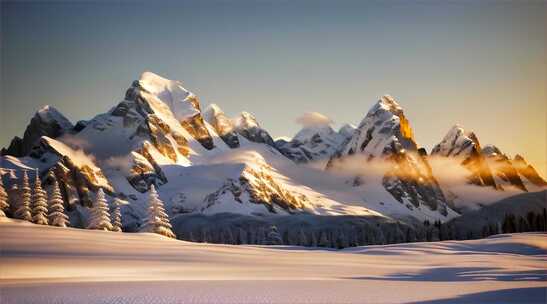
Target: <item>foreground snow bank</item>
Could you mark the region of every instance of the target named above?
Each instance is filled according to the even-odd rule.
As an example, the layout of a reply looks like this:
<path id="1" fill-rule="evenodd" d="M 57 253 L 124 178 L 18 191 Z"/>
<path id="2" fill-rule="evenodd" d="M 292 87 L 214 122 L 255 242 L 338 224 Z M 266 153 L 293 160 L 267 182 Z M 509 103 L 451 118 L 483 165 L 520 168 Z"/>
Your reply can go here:
<path id="1" fill-rule="evenodd" d="M 0 223 L 1 270 L 0 297 L 3 303 L 295 303 L 451 303 L 456 302 L 491 303 L 545 303 L 547 287 L 547 235 L 534 233 L 497 236 L 481 240 L 457 242 L 415 243 L 384 246 L 367 246 L 338 251 L 287 247 L 234 246 L 192 243 L 174 240 L 151 234 L 133 234 L 58 228 L 2 219 Z"/>

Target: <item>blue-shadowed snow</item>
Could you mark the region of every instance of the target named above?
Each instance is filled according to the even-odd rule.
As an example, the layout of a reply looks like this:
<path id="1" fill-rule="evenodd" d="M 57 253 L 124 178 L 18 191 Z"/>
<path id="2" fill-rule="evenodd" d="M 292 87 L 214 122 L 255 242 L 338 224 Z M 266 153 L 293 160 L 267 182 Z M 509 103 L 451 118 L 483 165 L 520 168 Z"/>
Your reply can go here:
<path id="1" fill-rule="evenodd" d="M 381 246 L 368 246 L 336 251 L 316 248 L 218 245 L 184 242 L 146 233 L 137 234 L 82 230 L 37 225 L 3 218 L 0 223 L 0 243 L 2 256 L 0 260 L 2 303 L 280 303 L 513 303 L 545 303 L 547 286 L 547 235 L 538 233 L 500 235 L 481 240 L 416 243 Z"/>

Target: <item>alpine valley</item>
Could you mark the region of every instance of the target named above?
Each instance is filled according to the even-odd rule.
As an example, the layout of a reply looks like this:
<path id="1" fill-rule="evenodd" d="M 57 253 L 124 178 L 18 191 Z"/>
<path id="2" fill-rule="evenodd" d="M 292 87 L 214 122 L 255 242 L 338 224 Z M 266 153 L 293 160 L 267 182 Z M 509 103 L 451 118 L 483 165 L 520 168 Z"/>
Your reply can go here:
<path id="1" fill-rule="evenodd" d="M 0 164 L 3 182 L 11 199 L 17 199 L 22 172 L 27 171 L 31 181 L 38 174 L 44 188 L 51 189 L 54 180 L 58 180 L 72 227 L 84 227 L 90 215 L 89 208 L 101 188 L 110 204 L 115 198 L 128 202 L 121 207 L 123 231 L 138 231 L 146 218 L 148 191 L 153 184 L 164 204 L 178 239 L 234 243 L 255 243 L 265 236 L 250 232 L 277 225 L 284 242 L 304 245 L 328 241 L 339 247 L 372 243 L 390 243 L 429 238 L 421 230 L 425 223 L 452 224 L 462 231 L 450 231 L 452 238 L 479 237 L 484 226 L 499 230 L 507 213 L 541 213 L 544 207 L 547 183 L 522 156 L 509 157 L 493 145 L 481 145 L 478 135 L 456 124 L 429 152 L 416 142 L 411 125 L 399 103 L 389 95 L 381 96 L 369 109 L 363 108 L 364 117 L 357 127 L 347 124 L 335 131 L 328 123 L 305 127 L 292 138 L 274 139 L 251 113 L 243 112 L 235 117 L 228 117 L 217 104 L 205 106 L 196 95 L 184 88 L 182 82 L 169 80 L 150 72 L 145 72 L 127 88 L 125 96 L 107 112 L 73 124 L 52 106 L 46 106 L 36 112 L 22 136 L 13 138 L 9 147 L 3 149 Z M 357 238 L 350 232 L 356 229 L 366 229 L 370 234 Z M 503 204 L 504 212 L 497 212 L 496 204 Z M 467 222 L 466 216 L 482 219 Z"/>

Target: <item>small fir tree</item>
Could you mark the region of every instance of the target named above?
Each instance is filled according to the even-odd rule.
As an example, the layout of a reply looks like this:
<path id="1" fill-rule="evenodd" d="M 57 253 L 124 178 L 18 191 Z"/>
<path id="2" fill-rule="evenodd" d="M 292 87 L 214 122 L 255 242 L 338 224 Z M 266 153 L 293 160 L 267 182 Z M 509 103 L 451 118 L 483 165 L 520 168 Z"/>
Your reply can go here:
<path id="1" fill-rule="evenodd" d="M 0 217 L 4 217 L 6 216 L 5 211 L 9 208 L 8 195 L 5 189 L 2 178 L 2 176 L 0 173 Z"/>
<path id="2" fill-rule="evenodd" d="M 20 199 L 16 202 L 16 206 L 15 217 L 19 219 L 30 221 L 32 220 L 31 207 L 30 209 L 31 199 L 31 190 L 28 177 L 26 170 L 23 172 L 23 176 L 22 183 L 20 189 Z"/>
<path id="3" fill-rule="evenodd" d="M 280 235 L 276 226 L 274 225 L 272 225 L 269 229 L 269 231 L 267 235 L 267 244 L 270 245 L 282 245 L 283 243 L 282 239 Z"/>
<path id="4" fill-rule="evenodd" d="M 121 206 L 126 204 L 126 202 L 118 198 L 117 197 L 114 201 L 113 206 L 114 204 L 114 209 L 112 213 L 112 227 L 113 225 L 112 231 L 117 232 L 122 232 L 122 227 L 121 210 Z"/>
<path id="5" fill-rule="evenodd" d="M 112 230 L 112 225 L 110 219 L 109 208 L 105 196 L 104 191 L 100 187 L 97 193 L 96 198 L 91 211 L 91 215 L 89 223 L 87 227 L 89 229 L 103 230 L 107 231 Z"/>
<path id="6" fill-rule="evenodd" d="M 58 183 L 55 178 L 53 184 L 52 192 L 49 199 L 49 213 L 48 217 L 50 225 L 54 226 L 63 227 L 67 227 L 69 224 L 69 219 L 64 209 L 64 202 Z"/>
<path id="7" fill-rule="evenodd" d="M 40 179 L 38 171 L 36 171 L 36 174 L 34 186 L 34 191 L 32 197 L 32 222 L 36 224 L 44 225 L 48 225 L 48 216 L 47 218 L 48 210 L 47 195 L 46 191 L 42 188 Z"/>
<path id="8" fill-rule="evenodd" d="M 148 215 L 144 229 L 144 231 L 149 232 L 156 233 L 167 237 L 174 238 L 176 237 L 172 230 L 172 227 L 169 220 L 169 217 L 165 211 L 163 203 L 159 197 L 154 185 L 150 185 L 148 205 L 149 203 L 148 211 Z"/>

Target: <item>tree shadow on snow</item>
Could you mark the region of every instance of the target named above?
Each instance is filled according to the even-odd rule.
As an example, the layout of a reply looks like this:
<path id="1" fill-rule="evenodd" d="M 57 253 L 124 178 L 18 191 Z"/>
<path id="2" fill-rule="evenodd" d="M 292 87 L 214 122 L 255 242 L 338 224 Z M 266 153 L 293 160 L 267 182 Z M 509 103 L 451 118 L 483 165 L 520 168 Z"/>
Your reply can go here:
<path id="1" fill-rule="evenodd" d="M 408 303 L 406 304 L 432 304 L 465 303 L 516 303 L 523 304 L 542 303 L 547 303 L 547 289 L 543 287 L 532 287 L 530 288 L 519 288 L 490 291 L 468 294 L 450 298 Z"/>
<path id="2" fill-rule="evenodd" d="M 367 280 L 394 281 L 418 281 L 441 282 L 466 281 L 481 281 L 485 280 L 508 281 L 547 281 L 547 271 L 543 270 L 517 271 L 510 271 L 498 270 L 498 268 L 470 267 L 439 267 L 430 269 L 417 273 L 400 273 L 384 276 L 371 276 L 353 277 L 350 279 Z"/>

